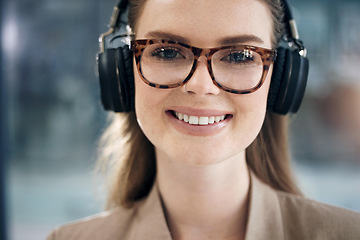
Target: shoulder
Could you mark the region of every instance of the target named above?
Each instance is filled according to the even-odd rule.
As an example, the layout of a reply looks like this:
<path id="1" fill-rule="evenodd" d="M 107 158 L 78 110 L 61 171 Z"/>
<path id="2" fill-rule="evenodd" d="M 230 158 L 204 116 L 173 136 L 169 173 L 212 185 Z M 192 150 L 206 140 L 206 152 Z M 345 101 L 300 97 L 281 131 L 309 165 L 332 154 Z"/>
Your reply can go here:
<path id="1" fill-rule="evenodd" d="M 134 219 L 136 212 L 136 207 L 129 209 L 118 207 L 118 208 L 85 218 L 62 226 L 54 230 L 47 238 L 47 240 L 83 240 L 81 239 L 103 240 L 124 239 L 128 229 Z"/>
<path id="2" fill-rule="evenodd" d="M 286 227 L 284 229 L 288 234 L 286 235 L 296 235 L 298 238 L 301 234 L 306 240 L 310 237 L 313 239 L 356 239 L 360 238 L 360 213 L 334 206 L 322 203 L 299 196 L 283 192 L 276 191 L 278 196 L 283 219 Z"/>
<path id="3" fill-rule="evenodd" d="M 118 207 L 112 210 L 77 221 L 63 226 L 55 230 L 48 236 L 47 240 L 111 240 L 120 239 L 122 240 L 137 239 L 141 240 L 146 239 L 171 239 L 171 235 L 168 229 L 163 211 L 159 194 L 157 187 L 153 187 L 148 196 L 134 203 L 132 207 L 128 209 L 122 207 Z"/>

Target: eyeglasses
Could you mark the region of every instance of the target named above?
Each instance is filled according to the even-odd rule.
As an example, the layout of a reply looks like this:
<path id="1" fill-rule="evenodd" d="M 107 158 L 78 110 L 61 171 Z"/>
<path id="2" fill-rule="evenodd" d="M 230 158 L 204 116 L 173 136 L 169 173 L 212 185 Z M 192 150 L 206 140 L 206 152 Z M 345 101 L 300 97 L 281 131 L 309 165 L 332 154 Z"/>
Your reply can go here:
<path id="1" fill-rule="evenodd" d="M 196 69 L 198 61 L 201 56 L 205 56 L 207 60 L 207 67 L 212 80 L 214 84 L 225 91 L 237 94 L 246 94 L 254 92 L 260 88 L 263 84 L 271 64 L 275 61 L 276 55 L 276 51 L 259 47 L 245 45 L 231 46 L 227 46 L 216 48 L 199 48 L 171 40 L 147 39 L 135 40 L 131 42 L 131 49 L 134 53 L 137 68 L 142 80 L 151 87 L 165 89 L 178 87 L 184 85 L 192 76 Z"/>

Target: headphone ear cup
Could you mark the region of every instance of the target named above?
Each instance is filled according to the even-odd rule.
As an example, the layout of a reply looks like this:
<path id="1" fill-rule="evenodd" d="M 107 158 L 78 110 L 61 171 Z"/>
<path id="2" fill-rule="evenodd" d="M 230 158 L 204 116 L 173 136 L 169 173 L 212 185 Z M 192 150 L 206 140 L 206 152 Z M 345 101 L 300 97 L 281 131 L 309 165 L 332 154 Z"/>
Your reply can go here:
<path id="1" fill-rule="evenodd" d="M 297 50 L 291 51 L 290 49 L 278 48 L 278 57 L 274 65 L 274 69 L 273 74 L 272 81 L 269 93 L 268 104 L 271 108 L 272 111 L 281 114 L 296 113 L 299 108 L 304 95 L 307 81 L 308 71 L 309 66 L 308 59 L 301 56 Z"/>
<path id="2" fill-rule="evenodd" d="M 290 79 L 290 83 L 288 88 L 288 92 L 284 102 L 285 102 L 284 107 L 287 112 L 292 113 L 296 113 L 299 109 L 304 96 L 307 83 L 309 67 L 309 63 L 308 59 L 300 55 L 298 51 L 292 51 L 292 67 Z"/>
<path id="3" fill-rule="evenodd" d="M 98 67 L 100 84 L 101 94 L 101 99 L 104 109 L 107 110 L 117 112 L 129 112 L 134 110 L 134 85 L 132 63 L 132 55 L 130 51 L 128 45 L 120 48 L 114 49 L 109 49 L 98 55 Z"/>
<path id="4" fill-rule="evenodd" d="M 284 58 L 283 69 L 276 69 L 280 72 L 275 72 L 274 82 L 279 78 L 280 80 L 280 86 L 276 95 L 274 103 L 272 107 L 272 111 L 281 114 L 296 113 L 299 109 L 302 100 L 304 96 L 308 73 L 309 68 L 309 64 L 308 59 L 301 56 L 297 50 L 284 49 L 279 51 L 284 51 L 283 60 Z M 281 76 L 277 76 L 275 75 L 281 72 Z"/>

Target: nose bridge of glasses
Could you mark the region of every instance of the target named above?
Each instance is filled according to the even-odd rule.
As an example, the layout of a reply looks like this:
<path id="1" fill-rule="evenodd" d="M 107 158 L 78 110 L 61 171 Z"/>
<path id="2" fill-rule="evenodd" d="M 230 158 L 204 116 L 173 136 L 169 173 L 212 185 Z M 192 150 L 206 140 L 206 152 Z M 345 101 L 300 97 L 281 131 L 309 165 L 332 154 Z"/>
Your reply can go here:
<path id="1" fill-rule="evenodd" d="M 189 76 L 189 80 L 190 79 L 194 77 L 194 74 L 196 78 L 199 76 L 196 76 L 198 74 L 200 73 L 202 76 L 203 77 L 206 75 L 202 75 L 205 73 L 202 71 L 206 71 L 208 73 L 206 73 L 210 79 L 213 79 L 213 76 L 211 68 L 211 51 L 208 49 L 203 49 L 197 48 L 197 52 L 194 52 L 193 50 L 194 56 L 194 63 L 192 71 Z M 201 73 L 200 72 L 203 72 L 203 73 Z"/>
<path id="2" fill-rule="evenodd" d="M 211 51 L 209 50 L 211 49 L 205 49 L 207 48 L 203 49 L 203 48 L 192 47 L 192 49 L 191 49 L 193 53 L 195 61 L 199 61 L 200 57 L 205 56 L 205 58 L 208 58 Z"/>
<path id="3" fill-rule="evenodd" d="M 206 65 L 206 66 L 210 73 L 209 65 L 211 60 L 211 53 L 210 49 L 205 49 L 193 47 L 192 51 L 194 55 L 194 65 L 197 69 L 200 63 L 201 66 L 201 63 Z"/>
<path id="4" fill-rule="evenodd" d="M 210 76 L 210 77 L 212 76 L 210 68 L 211 61 L 209 57 L 209 52 L 201 49 L 202 50 L 197 53 L 199 54 L 194 55 L 194 65 L 193 72 L 198 71 L 199 67 L 201 68 L 205 67 L 206 70 Z"/>

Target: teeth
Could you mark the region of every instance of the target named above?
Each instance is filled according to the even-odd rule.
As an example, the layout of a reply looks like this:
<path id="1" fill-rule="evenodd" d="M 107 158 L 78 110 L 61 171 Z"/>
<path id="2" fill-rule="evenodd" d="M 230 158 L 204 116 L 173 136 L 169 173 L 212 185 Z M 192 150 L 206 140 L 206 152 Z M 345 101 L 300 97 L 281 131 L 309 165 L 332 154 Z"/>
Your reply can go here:
<path id="1" fill-rule="evenodd" d="M 185 114 L 183 115 L 184 119 L 183 120 L 188 123 L 189 121 L 189 116 Z"/>
<path id="2" fill-rule="evenodd" d="M 177 113 L 177 117 L 179 120 L 183 120 L 184 119 L 184 115 L 181 113 Z"/>
<path id="3" fill-rule="evenodd" d="M 208 122 L 209 124 L 213 124 L 215 121 L 215 117 L 209 117 Z"/>
<path id="4" fill-rule="evenodd" d="M 195 116 L 191 116 L 184 114 L 176 112 L 175 111 L 175 116 L 180 120 L 182 120 L 187 123 L 194 125 L 205 125 L 217 123 L 224 120 L 226 116 L 227 115 L 217 116 L 212 116 L 208 117 L 202 116 L 201 117 Z"/>
<path id="5" fill-rule="evenodd" d="M 191 124 L 195 124 L 193 125 L 198 124 L 199 124 L 199 117 L 193 116 L 189 116 L 189 123 Z"/>
<path id="6" fill-rule="evenodd" d="M 207 117 L 200 117 L 199 120 L 199 125 L 205 125 L 209 124 L 209 118 Z"/>

